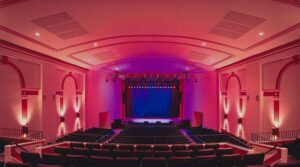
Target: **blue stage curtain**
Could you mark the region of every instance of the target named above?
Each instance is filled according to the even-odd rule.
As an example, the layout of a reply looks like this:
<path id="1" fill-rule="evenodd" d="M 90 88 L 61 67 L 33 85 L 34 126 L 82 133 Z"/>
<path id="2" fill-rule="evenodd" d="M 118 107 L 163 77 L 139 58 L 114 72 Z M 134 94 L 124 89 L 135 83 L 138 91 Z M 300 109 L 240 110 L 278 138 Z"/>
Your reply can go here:
<path id="1" fill-rule="evenodd" d="M 175 118 L 179 116 L 179 100 L 178 96 L 179 94 L 177 89 L 165 88 L 134 88 L 130 89 L 127 89 L 126 94 L 126 117 L 135 118 Z"/>

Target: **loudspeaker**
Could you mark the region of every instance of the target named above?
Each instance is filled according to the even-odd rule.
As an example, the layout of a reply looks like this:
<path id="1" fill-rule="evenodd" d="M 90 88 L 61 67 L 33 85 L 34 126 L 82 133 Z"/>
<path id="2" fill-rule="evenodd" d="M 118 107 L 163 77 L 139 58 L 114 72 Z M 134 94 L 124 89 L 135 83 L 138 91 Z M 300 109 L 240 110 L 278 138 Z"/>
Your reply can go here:
<path id="1" fill-rule="evenodd" d="M 122 104 L 126 104 L 126 92 L 124 90 L 122 93 Z"/>

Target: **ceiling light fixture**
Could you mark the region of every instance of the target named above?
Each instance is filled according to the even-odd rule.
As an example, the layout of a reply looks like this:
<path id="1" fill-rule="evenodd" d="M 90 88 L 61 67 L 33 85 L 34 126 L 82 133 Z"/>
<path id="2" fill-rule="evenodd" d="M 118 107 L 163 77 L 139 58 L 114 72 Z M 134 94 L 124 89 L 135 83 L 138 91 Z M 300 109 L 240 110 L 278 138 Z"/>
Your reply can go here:
<path id="1" fill-rule="evenodd" d="M 93 45 L 95 46 L 93 47 L 97 47 L 98 45 L 99 44 L 95 42 Z"/>
<path id="2" fill-rule="evenodd" d="M 206 46 L 206 43 L 204 42 L 201 43 L 202 46 Z"/>
<path id="3" fill-rule="evenodd" d="M 257 35 L 262 36 L 264 35 L 264 32 L 258 32 L 260 33 Z"/>
<path id="4" fill-rule="evenodd" d="M 39 32 L 35 32 L 35 36 L 38 37 L 41 35 Z"/>

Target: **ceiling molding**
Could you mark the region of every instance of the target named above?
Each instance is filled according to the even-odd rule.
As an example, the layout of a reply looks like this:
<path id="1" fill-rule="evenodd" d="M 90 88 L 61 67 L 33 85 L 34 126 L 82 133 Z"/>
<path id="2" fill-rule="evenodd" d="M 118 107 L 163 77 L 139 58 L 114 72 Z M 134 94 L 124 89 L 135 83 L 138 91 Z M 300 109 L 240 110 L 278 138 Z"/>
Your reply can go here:
<path id="1" fill-rule="evenodd" d="M 73 55 L 80 54 L 81 54 L 85 52 L 102 48 L 114 46 L 119 45 L 131 44 L 140 43 L 160 43 L 173 44 L 184 45 L 198 48 L 210 50 L 225 54 L 227 55 L 226 57 L 221 60 L 218 61 L 210 65 L 205 65 L 211 67 L 212 67 L 235 56 L 236 55 L 234 55 L 230 53 L 207 47 L 202 46 L 198 45 L 196 45 L 188 43 L 179 42 L 167 41 L 128 41 L 126 42 L 122 42 L 109 44 L 105 45 L 101 45 L 97 47 L 94 47 L 84 50 L 72 53 L 68 55 L 67 56 L 87 65 L 95 67 L 94 66 L 96 65 L 91 64 L 76 57 Z"/>
<path id="2" fill-rule="evenodd" d="M 29 42 L 31 42 L 40 46 L 48 49 L 53 51 L 57 51 L 57 49 L 51 46 L 46 44 L 34 39 L 34 38 L 29 37 L 18 32 L 4 26 L 0 25 L 0 30 L 1 30 L 10 34 L 16 36 Z"/>
<path id="3" fill-rule="evenodd" d="M 74 52 L 73 52 L 68 55 L 71 55 L 80 54 L 85 52 L 102 48 L 114 46 L 121 45 L 131 44 L 150 43 L 160 43 L 173 44 L 184 45 L 199 48 L 205 49 L 209 50 L 214 51 L 225 54 L 232 55 L 232 54 L 227 52 L 212 48 L 204 46 L 192 44 L 190 43 L 181 42 L 169 41 L 156 41 L 149 40 L 145 41 L 127 41 L 114 43 L 103 45 L 102 45 L 96 47 L 92 47 L 87 49 L 81 50 Z"/>
<path id="4" fill-rule="evenodd" d="M 296 30 L 300 28 L 300 23 L 298 23 L 294 25 L 277 33 L 263 40 L 248 47 L 244 49 L 244 51 L 248 51 L 252 49 L 254 49 L 258 47 L 274 40 L 291 32 Z"/>
<path id="5" fill-rule="evenodd" d="M 0 9 L 3 8 L 15 5 L 21 3 L 28 1 L 30 0 L 3 0 L 1 1 L 0 2 Z"/>
<path id="6" fill-rule="evenodd" d="M 226 70 L 239 66 L 244 64 L 268 57 L 273 55 L 279 53 L 295 48 L 300 46 L 300 39 L 298 39 L 293 41 L 279 46 L 268 50 L 251 56 L 247 58 L 241 60 L 233 63 L 229 65 L 219 68 L 217 70 L 219 73 Z"/>
<path id="7" fill-rule="evenodd" d="M 0 39 L 0 47 L 2 47 L 13 51 L 18 52 L 22 54 L 25 54 L 31 57 L 37 58 L 42 60 L 58 64 L 66 67 L 71 68 L 82 71 L 83 72 L 87 72 L 88 70 L 88 69 L 81 67 L 65 61 L 59 59 L 42 53 L 26 48 L 9 42 L 4 40 Z"/>
<path id="8" fill-rule="evenodd" d="M 70 49 L 84 45 L 91 44 L 97 42 L 101 42 L 109 40 L 127 38 L 145 37 L 158 38 L 170 38 L 187 39 L 194 40 L 197 42 L 206 42 L 211 43 L 222 46 L 237 50 L 241 51 L 244 49 L 230 45 L 210 40 L 194 37 L 189 36 L 171 35 L 150 34 L 133 34 L 131 35 L 127 35 L 113 36 L 102 38 L 97 39 L 76 44 L 61 48 L 57 49 L 59 51 L 63 50 Z"/>

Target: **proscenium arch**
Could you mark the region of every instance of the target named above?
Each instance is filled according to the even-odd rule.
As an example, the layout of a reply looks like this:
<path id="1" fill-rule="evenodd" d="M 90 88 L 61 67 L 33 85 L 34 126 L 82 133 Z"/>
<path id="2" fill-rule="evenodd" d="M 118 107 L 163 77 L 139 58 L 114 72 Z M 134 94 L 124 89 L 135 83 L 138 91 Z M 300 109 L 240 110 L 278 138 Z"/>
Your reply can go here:
<path id="1" fill-rule="evenodd" d="M 11 67 L 17 72 L 20 82 L 21 89 L 24 89 L 25 87 L 25 81 L 24 76 L 20 69 L 14 64 L 9 61 L 7 56 L 2 56 L 2 60 L 1 58 L 0 63 L 4 64 L 2 65 L 7 65 Z"/>
<path id="2" fill-rule="evenodd" d="M 242 87 L 241 86 L 241 82 L 239 76 L 238 78 L 238 74 L 237 76 L 236 74 L 232 72 L 228 79 L 227 78 L 226 87 L 226 93 L 228 90 L 229 81 L 233 78 L 236 78 L 238 82 L 239 86 L 239 90 L 241 91 Z"/>
<path id="3" fill-rule="evenodd" d="M 76 90 L 78 90 L 78 86 L 77 81 L 75 77 L 72 73 L 71 71 L 70 73 L 66 75 L 63 79 L 61 86 L 61 90 L 65 89 L 64 88 L 64 84 L 67 78 L 69 77 L 73 79 L 74 81 Z"/>
<path id="4" fill-rule="evenodd" d="M 299 65 L 300 61 L 299 57 L 300 55 L 294 55 L 296 56 L 292 56 L 294 57 L 293 60 L 284 65 L 277 76 L 276 85 L 276 90 L 280 91 L 280 86 L 282 78 L 283 75 L 288 68 L 294 65 Z"/>

